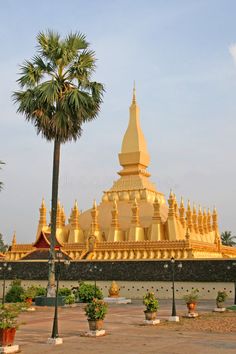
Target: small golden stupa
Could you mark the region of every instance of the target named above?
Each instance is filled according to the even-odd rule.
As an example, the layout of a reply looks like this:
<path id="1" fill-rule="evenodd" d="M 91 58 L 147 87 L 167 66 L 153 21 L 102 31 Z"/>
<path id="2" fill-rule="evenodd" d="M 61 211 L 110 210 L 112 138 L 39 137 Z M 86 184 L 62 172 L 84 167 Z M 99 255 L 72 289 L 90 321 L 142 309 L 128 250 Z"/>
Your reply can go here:
<path id="1" fill-rule="evenodd" d="M 123 139 L 119 160 L 122 169 L 118 173 L 119 179 L 115 181 L 112 187 L 104 192 L 102 200 L 98 206 L 94 200 L 93 208 L 80 214 L 78 205 L 76 200 L 66 225 L 66 216 L 63 208 L 58 202 L 57 215 L 57 246 L 73 260 L 144 260 L 167 259 L 174 257 L 178 259 L 205 258 L 225 258 L 236 257 L 236 248 L 222 246 L 218 225 L 218 217 L 216 209 L 206 211 L 199 206 L 198 211 L 195 204 L 191 205 L 188 200 L 186 207 L 182 197 L 179 204 L 172 190 L 166 203 L 164 194 L 158 191 L 150 179 L 150 174 L 147 170 L 150 160 L 146 142 L 140 124 L 139 109 L 134 88 L 130 112 L 129 124 Z M 45 203 L 43 199 L 40 209 L 40 217 L 35 242 L 31 244 L 17 244 L 15 234 L 13 240 L 12 245 L 6 255 L 8 260 L 31 259 L 40 259 L 44 250 L 48 250 L 50 243 L 50 227 L 47 223 Z"/>
<path id="2" fill-rule="evenodd" d="M 112 298 L 118 298 L 119 296 L 119 291 L 120 291 L 119 287 L 115 281 L 112 281 L 112 283 L 108 291 L 109 293 L 109 297 Z"/>

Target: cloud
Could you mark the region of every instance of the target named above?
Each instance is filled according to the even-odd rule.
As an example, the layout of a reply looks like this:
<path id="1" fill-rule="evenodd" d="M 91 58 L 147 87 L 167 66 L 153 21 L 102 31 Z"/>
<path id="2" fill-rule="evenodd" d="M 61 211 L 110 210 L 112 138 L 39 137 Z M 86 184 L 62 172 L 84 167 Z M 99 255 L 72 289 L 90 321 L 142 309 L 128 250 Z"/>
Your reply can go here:
<path id="1" fill-rule="evenodd" d="M 229 46 L 229 51 L 236 65 L 236 43 L 234 43 Z"/>

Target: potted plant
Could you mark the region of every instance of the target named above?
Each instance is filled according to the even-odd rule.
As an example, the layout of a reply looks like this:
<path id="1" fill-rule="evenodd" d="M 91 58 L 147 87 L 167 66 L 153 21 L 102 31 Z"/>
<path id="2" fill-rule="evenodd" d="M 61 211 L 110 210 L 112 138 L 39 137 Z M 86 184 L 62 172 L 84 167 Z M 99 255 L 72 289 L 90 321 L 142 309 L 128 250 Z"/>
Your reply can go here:
<path id="1" fill-rule="evenodd" d="M 145 294 L 143 298 L 143 303 L 146 307 L 146 310 L 144 311 L 146 320 L 155 320 L 157 315 L 157 309 L 159 308 L 159 304 L 157 299 L 153 292 L 149 292 Z"/>
<path id="2" fill-rule="evenodd" d="M 188 294 L 184 295 L 183 299 L 184 299 L 188 308 L 188 311 L 190 314 L 195 312 L 196 304 L 197 306 L 197 301 L 199 297 L 198 292 L 199 292 L 198 289 L 194 289 Z"/>
<path id="3" fill-rule="evenodd" d="M 226 307 L 224 305 L 225 300 L 227 299 L 228 295 L 225 291 L 218 291 L 216 299 L 216 302 L 217 308 L 222 308 Z"/>
<path id="4" fill-rule="evenodd" d="M 9 346 L 13 344 L 16 330 L 18 328 L 17 319 L 18 316 L 20 312 L 21 308 L 15 304 L 8 304 L 6 305 L 1 305 L 0 308 L 0 346 Z"/>
<path id="5" fill-rule="evenodd" d="M 92 331 L 101 330 L 103 329 L 103 321 L 107 312 L 107 304 L 102 300 L 100 300 L 96 298 L 94 298 L 91 302 L 86 305 L 85 310 L 89 325 L 89 329 Z"/>

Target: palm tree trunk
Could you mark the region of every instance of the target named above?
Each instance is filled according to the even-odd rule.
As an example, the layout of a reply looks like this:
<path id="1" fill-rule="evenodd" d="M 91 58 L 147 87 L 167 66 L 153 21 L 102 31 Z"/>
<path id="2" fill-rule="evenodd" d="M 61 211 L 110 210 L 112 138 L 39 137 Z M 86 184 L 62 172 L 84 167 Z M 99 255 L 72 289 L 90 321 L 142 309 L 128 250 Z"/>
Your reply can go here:
<path id="1" fill-rule="evenodd" d="M 54 145 L 53 170 L 52 179 L 52 188 L 51 211 L 51 227 L 50 248 L 50 252 L 49 273 L 47 291 L 47 297 L 55 297 L 55 255 L 56 233 L 56 222 L 57 214 L 58 194 L 59 176 L 60 154 L 60 141 L 55 138 Z"/>

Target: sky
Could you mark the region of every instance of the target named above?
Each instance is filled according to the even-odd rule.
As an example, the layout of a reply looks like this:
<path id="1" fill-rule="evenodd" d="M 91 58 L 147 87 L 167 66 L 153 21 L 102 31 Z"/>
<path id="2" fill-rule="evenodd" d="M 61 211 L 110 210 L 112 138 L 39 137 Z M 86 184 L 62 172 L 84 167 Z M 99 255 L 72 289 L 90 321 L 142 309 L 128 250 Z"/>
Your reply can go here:
<path id="1" fill-rule="evenodd" d="M 17 82 L 19 66 L 26 59 L 32 58 L 36 51 L 36 36 L 41 31 L 52 29 L 64 36 L 70 32 L 78 31 L 85 34 L 97 58 L 97 69 L 93 79 L 104 83 L 106 90 L 99 118 L 83 126 L 83 136 L 77 142 L 63 145 L 61 156 L 59 197 L 68 216 L 76 198 L 82 211 L 90 208 L 94 199 L 100 201 L 104 190 L 109 189 L 118 177 L 116 173 L 120 168 L 118 160 L 122 139 L 127 127 L 134 79 L 136 83 L 137 98 L 141 114 L 141 125 L 146 138 L 151 159 L 149 170 L 158 189 L 168 197 L 171 187 L 179 200 L 182 195 L 186 204 L 188 200 L 209 208 L 217 207 L 221 231 L 229 230 L 236 235 L 236 165 L 235 161 L 236 141 L 236 2 L 232 0 L 135 0 L 119 0 L 115 1 L 95 0 L 86 1 L 74 0 L 60 1 L 9 0 L 1 2 L 0 17 L 0 159 L 6 163 L 0 171 L 0 181 L 4 182 L 4 189 L 0 194 L 0 230 L 6 243 L 10 243 L 15 229 L 18 242 L 31 243 L 35 240 L 41 201 L 44 196 L 48 210 L 50 206 L 53 145 L 40 137 L 22 115 L 17 114 L 11 96 L 13 91 L 18 89 Z"/>

